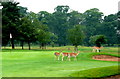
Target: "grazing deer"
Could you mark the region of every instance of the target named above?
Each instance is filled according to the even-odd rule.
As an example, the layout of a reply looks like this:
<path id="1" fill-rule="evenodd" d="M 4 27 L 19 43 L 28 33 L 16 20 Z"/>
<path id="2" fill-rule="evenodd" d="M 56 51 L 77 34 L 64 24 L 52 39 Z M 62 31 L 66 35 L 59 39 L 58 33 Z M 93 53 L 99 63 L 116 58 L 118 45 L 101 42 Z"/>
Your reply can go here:
<path id="1" fill-rule="evenodd" d="M 77 55 L 81 52 L 78 51 L 77 53 L 62 53 L 62 61 L 63 61 L 65 56 L 67 56 L 69 61 L 70 61 L 70 57 L 74 57 L 75 59 L 73 60 L 78 60 L 76 59 Z"/>
<path id="2" fill-rule="evenodd" d="M 55 59 L 59 60 L 60 54 L 61 56 L 61 50 L 60 52 L 56 52 L 54 53 L 55 57 Z"/>
<path id="3" fill-rule="evenodd" d="M 96 46 L 92 47 L 93 48 L 93 52 L 100 52 L 100 49 L 103 47 L 94 47 Z"/>

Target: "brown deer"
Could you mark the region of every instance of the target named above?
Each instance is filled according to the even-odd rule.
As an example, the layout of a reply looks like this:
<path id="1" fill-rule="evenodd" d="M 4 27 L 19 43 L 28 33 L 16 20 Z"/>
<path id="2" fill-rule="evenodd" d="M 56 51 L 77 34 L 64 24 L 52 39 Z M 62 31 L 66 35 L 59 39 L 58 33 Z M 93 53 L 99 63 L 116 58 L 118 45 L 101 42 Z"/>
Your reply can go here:
<path id="1" fill-rule="evenodd" d="M 93 48 L 93 52 L 100 52 L 100 49 L 103 47 L 99 47 L 93 46 L 95 47 L 91 47 Z"/>
<path id="2" fill-rule="evenodd" d="M 55 59 L 60 60 L 59 58 L 61 54 L 61 50 L 60 52 L 56 52 L 54 53 L 55 57 Z"/>
<path id="3" fill-rule="evenodd" d="M 73 57 L 76 59 L 73 60 L 77 60 L 76 57 L 79 55 L 80 51 L 79 51 L 76 53 L 72 52 L 74 53 L 62 53 L 62 61 L 63 61 L 65 56 L 67 56 L 69 61 L 70 61 L 70 58 Z"/>

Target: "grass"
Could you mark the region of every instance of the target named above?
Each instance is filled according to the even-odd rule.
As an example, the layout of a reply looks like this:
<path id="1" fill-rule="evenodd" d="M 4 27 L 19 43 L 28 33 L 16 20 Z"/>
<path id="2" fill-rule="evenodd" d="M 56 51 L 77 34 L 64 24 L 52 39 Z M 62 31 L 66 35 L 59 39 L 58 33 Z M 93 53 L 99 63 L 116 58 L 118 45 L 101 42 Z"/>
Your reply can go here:
<path id="1" fill-rule="evenodd" d="M 106 67 L 94 68 L 90 69 L 77 72 L 71 74 L 70 76 L 75 77 L 107 77 L 108 75 L 119 74 L 120 74 L 120 71 L 118 70 L 118 66 L 109 66 L 111 67 Z M 89 73 L 88 74 L 88 72 L 89 72 Z M 87 73 L 87 74 L 86 75 L 86 73 Z M 107 73 L 109 74 L 106 74 Z"/>
<path id="2" fill-rule="evenodd" d="M 58 51 L 62 49 L 66 52 L 70 52 L 73 51 L 73 47 L 71 46 L 65 46 L 63 47 L 56 47 L 52 48 L 50 47 L 45 50 L 35 50 L 37 49 L 30 50 L 24 50 L 18 49 L 12 50 L 7 48 L 2 50 L 2 59 L 3 57 L 2 64 L 2 70 L 3 68 L 2 76 L 5 77 L 72 77 L 100 77 L 112 75 L 117 74 L 119 74 L 114 71 L 117 71 L 118 62 L 112 61 L 104 61 L 94 60 L 90 58 L 94 55 L 101 54 L 107 54 L 115 56 L 119 56 L 117 50 L 117 48 L 109 47 L 111 48 L 104 47 L 101 53 L 92 53 L 90 47 L 83 47 L 79 46 L 79 50 L 82 52 L 77 56 L 78 61 L 74 61 L 74 60 L 72 57 L 71 61 L 64 60 L 66 61 L 56 61 L 54 57 L 54 52 L 60 52 Z M 92 69 L 92 76 L 90 73 Z M 69 51 L 66 49 L 71 48 Z M 112 72 L 106 72 L 107 70 Z M 100 73 L 97 75 L 95 74 Z"/>

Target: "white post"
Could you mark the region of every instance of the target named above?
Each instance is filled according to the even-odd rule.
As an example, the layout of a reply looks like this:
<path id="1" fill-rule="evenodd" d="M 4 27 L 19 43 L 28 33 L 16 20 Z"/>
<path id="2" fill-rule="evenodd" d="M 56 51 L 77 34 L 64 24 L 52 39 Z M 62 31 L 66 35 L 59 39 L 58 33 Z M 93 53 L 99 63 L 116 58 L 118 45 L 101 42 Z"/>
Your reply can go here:
<path id="1" fill-rule="evenodd" d="M 12 34 L 10 32 L 10 43 L 12 47 L 12 39 L 11 41 L 12 37 Z M 11 54 L 11 49 L 10 52 Z"/>
<path id="2" fill-rule="evenodd" d="M 12 34 L 10 32 L 10 40 L 12 38 Z"/>

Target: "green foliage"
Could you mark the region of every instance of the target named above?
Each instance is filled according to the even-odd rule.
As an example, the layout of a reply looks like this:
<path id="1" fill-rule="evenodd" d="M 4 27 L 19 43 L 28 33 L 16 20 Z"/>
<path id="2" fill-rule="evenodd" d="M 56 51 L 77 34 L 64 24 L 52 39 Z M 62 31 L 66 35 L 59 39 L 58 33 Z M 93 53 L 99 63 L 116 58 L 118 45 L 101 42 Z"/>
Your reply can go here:
<path id="1" fill-rule="evenodd" d="M 27 8 L 26 7 L 18 6 L 19 10 L 19 11 L 21 18 L 27 15 Z"/>
<path id="2" fill-rule="evenodd" d="M 105 36 L 103 35 L 94 35 L 96 36 L 92 36 L 91 35 L 90 40 L 89 42 L 96 45 L 97 47 L 101 47 L 101 44 L 103 44 L 107 42 L 107 40 Z"/>
<path id="3" fill-rule="evenodd" d="M 33 22 L 35 29 L 35 35 L 37 36 L 35 36 L 37 40 L 38 40 L 42 47 L 45 46 L 49 41 L 50 43 L 51 32 L 47 31 L 49 30 L 47 25 L 43 24 L 37 19 L 36 18 Z"/>
<path id="4" fill-rule="evenodd" d="M 56 12 L 65 13 L 67 13 L 69 10 L 69 6 L 57 6 L 55 9 Z"/>
<path id="5" fill-rule="evenodd" d="M 118 24 L 117 28 L 117 32 L 118 44 L 120 44 L 120 39 L 119 41 L 120 37 L 120 10 L 117 14 Z"/>
<path id="6" fill-rule="evenodd" d="M 81 22 L 84 21 L 84 15 L 83 14 L 78 12 L 79 11 L 73 11 L 69 13 L 69 21 L 68 19 L 69 23 L 68 21 L 69 25 L 69 28 L 73 28 L 75 25 L 83 23 Z"/>
<path id="7" fill-rule="evenodd" d="M 118 26 L 117 19 L 117 15 L 115 14 L 111 14 L 109 15 L 104 17 L 104 19 L 101 25 L 102 26 L 99 26 L 97 31 L 99 35 L 100 34 L 105 35 L 107 37 L 108 41 L 107 43 L 110 44 L 116 44 L 117 42 L 117 32 Z"/>
<path id="8" fill-rule="evenodd" d="M 6 41 L 3 41 L 3 45 L 6 45 L 8 43 L 9 39 L 10 32 L 12 35 L 12 47 L 14 50 L 14 40 L 18 38 L 17 35 L 18 37 L 18 31 L 16 30 L 18 30 L 17 26 L 19 26 L 19 21 L 20 23 L 19 17 L 20 19 L 19 7 L 17 5 L 20 3 L 16 2 L 2 2 L 3 9 L 2 10 L 2 27 L 3 31 L 2 29 L 2 35 L 3 35 L 2 39 Z"/>
<path id="9" fill-rule="evenodd" d="M 69 6 L 58 6 L 55 8 L 55 12 L 53 13 L 51 13 L 53 14 L 49 16 L 50 18 L 48 22 L 48 26 L 50 29 L 50 31 L 56 35 L 57 35 L 58 38 L 57 43 L 58 44 L 60 45 L 58 46 L 65 45 L 69 42 L 67 42 L 66 34 L 67 36 L 67 31 L 69 27 L 68 20 L 68 16 Z"/>
<path id="10" fill-rule="evenodd" d="M 29 40 L 30 41 L 34 40 L 32 39 L 34 31 L 34 29 L 30 27 L 32 27 L 32 23 L 30 19 L 27 17 L 25 17 L 21 19 L 22 24 L 19 29 L 22 35 L 22 36 L 26 42 L 27 41 Z"/>
<path id="11" fill-rule="evenodd" d="M 91 8 L 93 9 L 88 10 L 83 13 L 84 19 L 82 22 L 83 25 L 86 26 L 86 37 L 85 41 L 89 46 L 89 40 L 90 36 L 98 35 L 97 34 L 99 29 L 98 28 L 100 25 L 101 27 L 103 13 L 98 10 L 100 9 L 95 8 Z"/>
<path id="12" fill-rule="evenodd" d="M 68 38 L 72 44 L 76 47 L 81 44 L 82 44 L 83 40 L 85 36 L 83 30 L 83 26 L 79 25 L 75 25 L 74 28 L 68 30 Z"/>

